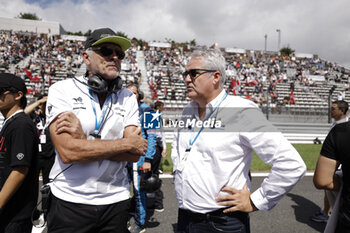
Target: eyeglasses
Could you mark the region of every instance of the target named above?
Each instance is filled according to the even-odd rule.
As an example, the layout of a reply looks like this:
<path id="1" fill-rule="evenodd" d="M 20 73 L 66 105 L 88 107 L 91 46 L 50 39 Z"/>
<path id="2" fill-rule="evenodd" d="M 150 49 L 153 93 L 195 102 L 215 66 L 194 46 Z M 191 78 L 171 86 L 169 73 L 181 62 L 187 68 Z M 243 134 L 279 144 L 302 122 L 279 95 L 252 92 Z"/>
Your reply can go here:
<path id="1" fill-rule="evenodd" d="M 101 51 L 99 52 L 103 55 L 101 56 L 107 57 L 111 56 L 113 53 L 114 51 L 115 53 L 119 60 L 120 60 L 124 59 L 125 55 L 125 53 L 121 50 L 116 48 L 116 49 L 111 48 L 113 47 L 104 46 L 100 46 L 102 47 L 92 47 L 91 49 L 94 51 Z"/>
<path id="2" fill-rule="evenodd" d="M 189 75 L 192 81 L 193 82 L 196 78 L 205 73 L 212 72 L 216 72 L 217 70 L 201 69 L 189 69 L 191 70 L 186 70 L 183 74 L 183 76 L 184 80 L 187 76 L 188 75 Z M 205 71 L 201 73 L 198 72 L 201 71 Z"/>

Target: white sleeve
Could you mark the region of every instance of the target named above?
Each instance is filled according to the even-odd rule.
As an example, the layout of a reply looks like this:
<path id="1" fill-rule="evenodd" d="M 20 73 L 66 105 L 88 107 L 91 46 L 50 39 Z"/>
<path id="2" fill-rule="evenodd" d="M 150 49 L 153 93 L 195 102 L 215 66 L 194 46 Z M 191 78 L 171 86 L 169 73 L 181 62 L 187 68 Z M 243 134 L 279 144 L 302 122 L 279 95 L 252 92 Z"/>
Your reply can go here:
<path id="1" fill-rule="evenodd" d="M 283 196 L 292 189 L 297 182 L 303 177 L 306 171 L 306 166 L 299 154 L 295 149 L 280 132 L 260 132 L 256 133 L 246 133 L 244 136 L 244 140 L 257 154 L 264 162 L 272 166 L 271 170 L 267 178 L 264 180 L 259 188 L 251 194 L 251 199 L 255 206 L 260 210 L 269 210 L 274 207 Z"/>
<path id="2" fill-rule="evenodd" d="M 47 102 L 46 107 L 46 123 L 45 127 L 48 127 L 55 118 L 61 113 L 67 111 L 73 111 L 73 106 L 72 108 L 69 92 L 68 90 L 67 92 L 67 82 L 63 81 L 62 81 L 52 85 L 49 89 Z M 64 84 L 66 85 L 61 85 Z"/>
<path id="3" fill-rule="evenodd" d="M 260 158 L 266 163 L 272 166 L 271 170 L 267 178 L 264 180 L 259 188 L 251 194 L 251 199 L 255 206 L 260 210 L 269 210 L 274 207 L 283 196 L 292 189 L 297 182 L 303 177 L 306 171 L 306 166 L 300 155 L 281 133 L 269 122 L 257 108 L 248 108 L 243 111 L 242 118 L 240 122 L 243 126 L 244 133 L 240 133 L 242 143 L 247 147 L 255 151 Z"/>
<path id="4" fill-rule="evenodd" d="M 135 96 L 133 95 L 125 98 L 128 98 L 126 104 L 126 109 L 127 109 L 125 117 L 124 116 L 125 121 L 124 123 L 125 127 L 128 126 L 132 125 L 140 127 L 139 113 L 139 109 L 137 101 Z"/>
<path id="5" fill-rule="evenodd" d="M 176 130 L 175 129 L 172 143 L 172 146 L 171 157 L 173 164 L 173 173 L 176 170 L 178 162 L 178 140 L 179 132 Z"/>
<path id="6" fill-rule="evenodd" d="M 164 131 L 162 131 L 161 134 L 162 138 L 162 142 L 163 148 L 164 149 L 166 150 L 167 146 L 166 141 L 166 135 Z"/>

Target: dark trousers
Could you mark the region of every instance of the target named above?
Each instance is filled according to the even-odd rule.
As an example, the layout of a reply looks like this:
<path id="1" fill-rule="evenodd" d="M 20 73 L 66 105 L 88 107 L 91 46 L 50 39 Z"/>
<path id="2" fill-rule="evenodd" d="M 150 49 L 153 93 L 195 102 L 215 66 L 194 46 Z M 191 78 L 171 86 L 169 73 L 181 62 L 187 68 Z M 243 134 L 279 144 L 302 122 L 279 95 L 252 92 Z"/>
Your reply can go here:
<path id="1" fill-rule="evenodd" d="M 54 163 L 55 157 L 56 156 L 53 156 L 50 158 L 39 157 L 39 172 L 41 169 L 43 180 L 43 184 L 45 184 L 49 183 L 49 174 Z"/>
<path id="2" fill-rule="evenodd" d="M 52 199 L 48 216 L 48 232 L 53 233 L 129 233 L 127 227 L 128 215 L 128 211 L 130 207 L 130 199 L 113 204 L 107 205 L 90 205 L 67 202 L 57 198 L 52 195 Z"/>
<path id="3" fill-rule="evenodd" d="M 338 220 L 336 228 L 335 233 L 350 233 L 350 209 L 345 206 L 341 206 L 339 211 Z"/>
<path id="4" fill-rule="evenodd" d="M 163 148 L 157 145 L 156 147 L 156 151 L 151 165 L 152 173 L 157 175 L 159 178 L 159 170 L 161 162 L 162 157 L 161 153 L 163 149 Z M 163 193 L 161 189 L 161 188 L 155 192 L 154 201 L 154 205 L 152 205 L 156 208 L 163 208 Z"/>
<path id="5" fill-rule="evenodd" d="M 238 232 L 243 233 L 250 233 L 249 217 L 248 213 L 238 212 L 226 213 L 228 214 L 223 213 L 222 210 L 223 209 L 204 214 L 196 213 L 183 209 L 179 209 L 178 218 L 177 229 L 176 233 L 234 233 Z"/>
<path id="6" fill-rule="evenodd" d="M 4 219 L 0 219 L 0 232 L 3 233 L 31 233 L 32 229 L 32 225 L 31 220 L 30 218 L 26 218 L 28 219 L 17 221 L 7 221 Z"/>

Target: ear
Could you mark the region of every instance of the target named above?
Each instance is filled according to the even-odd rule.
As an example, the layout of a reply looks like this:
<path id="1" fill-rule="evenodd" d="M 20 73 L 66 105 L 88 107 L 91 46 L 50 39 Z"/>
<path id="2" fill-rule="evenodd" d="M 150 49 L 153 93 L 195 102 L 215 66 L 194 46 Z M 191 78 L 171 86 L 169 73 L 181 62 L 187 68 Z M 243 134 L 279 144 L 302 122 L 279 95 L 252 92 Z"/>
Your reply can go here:
<path id="1" fill-rule="evenodd" d="M 22 91 L 18 91 L 15 95 L 15 99 L 16 101 L 20 100 L 23 96 L 24 95 Z"/>
<path id="2" fill-rule="evenodd" d="M 213 75 L 214 79 L 213 77 L 213 82 L 214 86 L 220 86 L 221 80 L 221 73 L 218 71 L 216 71 Z"/>
<path id="3" fill-rule="evenodd" d="M 90 64 L 90 57 L 88 53 L 84 50 L 82 54 L 82 55 L 83 60 L 87 66 L 88 65 Z"/>

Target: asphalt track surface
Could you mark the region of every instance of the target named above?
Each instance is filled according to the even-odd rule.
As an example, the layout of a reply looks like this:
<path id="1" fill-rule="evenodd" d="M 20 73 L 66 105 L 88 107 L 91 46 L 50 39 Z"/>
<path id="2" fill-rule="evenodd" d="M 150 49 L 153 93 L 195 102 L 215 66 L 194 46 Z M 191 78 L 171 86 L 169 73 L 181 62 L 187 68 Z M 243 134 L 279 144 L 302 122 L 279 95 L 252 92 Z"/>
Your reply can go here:
<path id="1" fill-rule="evenodd" d="M 251 233 L 308 233 L 323 232 L 326 224 L 324 223 L 317 223 L 310 220 L 310 217 L 322 207 L 323 207 L 323 190 L 317 190 L 312 183 L 312 176 L 305 176 L 271 211 L 258 211 L 250 214 Z M 174 186 L 172 182 L 172 178 L 162 178 L 163 183 L 162 188 L 164 195 L 164 211 L 160 213 L 148 209 L 147 217 L 146 232 L 149 233 L 172 233 L 176 231 L 177 215 L 177 203 L 174 190 Z M 253 176 L 252 181 L 252 190 L 258 189 L 264 177 L 257 177 Z M 34 229 L 33 232 L 46 232 L 46 229 Z M 131 222 L 133 225 L 133 218 Z"/>
<path id="2" fill-rule="evenodd" d="M 326 224 L 324 223 L 317 223 L 310 220 L 310 217 L 322 207 L 323 207 L 323 190 L 317 190 L 312 183 L 312 176 L 306 176 L 270 211 L 258 211 L 250 214 L 251 232 L 256 233 L 306 233 L 323 232 Z M 175 232 L 177 219 L 177 203 L 174 190 L 174 186 L 170 177 L 166 179 L 162 179 L 163 183 L 162 189 L 164 193 L 164 204 L 165 210 L 161 213 L 155 212 L 151 210 L 148 211 L 147 233 L 170 233 Z M 257 189 L 264 178 L 265 177 L 252 177 L 252 190 Z"/>

